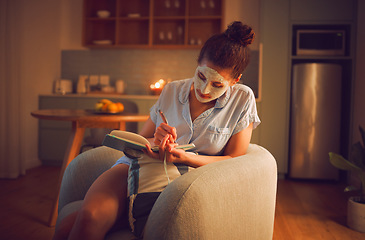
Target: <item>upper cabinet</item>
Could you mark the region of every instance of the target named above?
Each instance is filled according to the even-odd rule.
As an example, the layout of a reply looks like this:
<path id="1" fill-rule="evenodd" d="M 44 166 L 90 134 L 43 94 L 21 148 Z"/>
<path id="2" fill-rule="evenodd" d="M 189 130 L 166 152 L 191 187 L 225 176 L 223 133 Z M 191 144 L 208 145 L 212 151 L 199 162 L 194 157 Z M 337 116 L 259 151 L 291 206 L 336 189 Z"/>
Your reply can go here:
<path id="1" fill-rule="evenodd" d="M 223 0 L 135 0 L 131 1 L 119 0 L 84 0 L 83 25 L 83 46 L 90 48 L 102 48 L 139 47 L 154 48 L 158 47 L 163 48 L 194 48 L 199 47 L 203 43 L 211 36 L 222 31 L 223 13 L 223 8 L 224 4 Z"/>
<path id="2" fill-rule="evenodd" d="M 297 0 L 290 0 L 290 17 L 292 21 L 353 21 L 354 17 L 356 14 L 356 1 L 352 0 Z"/>

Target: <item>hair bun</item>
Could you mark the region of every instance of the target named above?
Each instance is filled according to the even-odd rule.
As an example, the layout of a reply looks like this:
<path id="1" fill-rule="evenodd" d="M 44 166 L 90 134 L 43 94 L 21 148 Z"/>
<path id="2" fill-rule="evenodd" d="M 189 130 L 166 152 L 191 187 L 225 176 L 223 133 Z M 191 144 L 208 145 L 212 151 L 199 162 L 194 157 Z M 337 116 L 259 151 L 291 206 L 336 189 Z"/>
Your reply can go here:
<path id="1" fill-rule="evenodd" d="M 255 35 L 254 30 L 253 32 L 252 28 L 247 25 L 243 25 L 240 21 L 235 21 L 230 24 L 225 32 L 226 36 L 233 41 L 242 45 L 245 47 L 253 42 Z"/>

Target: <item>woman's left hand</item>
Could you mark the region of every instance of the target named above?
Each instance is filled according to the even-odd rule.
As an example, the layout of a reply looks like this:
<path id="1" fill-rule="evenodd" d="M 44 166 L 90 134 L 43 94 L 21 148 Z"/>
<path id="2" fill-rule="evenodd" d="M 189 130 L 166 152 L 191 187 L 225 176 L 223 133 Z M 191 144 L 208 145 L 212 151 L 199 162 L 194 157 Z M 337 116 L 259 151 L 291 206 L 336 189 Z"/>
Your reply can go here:
<path id="1" fill-rule="evenodd" d="M 182 161 L 182 157 L 184 156 L 185 152 L 184 150 L 174 148 L 179 144 L 177 144 L 172 141 L 171 140 L 171 135 L 170 137 L 169 134 L 164 137 L 160 143 L 159 148 L 159 152 L 153 152 L 150 146 L 146 144 L 147 149 L 143 152 L 152 158 L 159 159 L 163 161 L 165 157 L 165 153 L 166 155 L 166 161 L 169 162 L 173 162 L 177 163 Z"/>
<path id="2" fill-rule="evenodd" d="M 186 159 L 186 153 L 184 150 L 175 148 L 175 146 L 169 145 L 166 150 L 165 152 L 166 156 L 166 160 L 167 162 L 178 163 L 184 163 L 184 159 Z"/>

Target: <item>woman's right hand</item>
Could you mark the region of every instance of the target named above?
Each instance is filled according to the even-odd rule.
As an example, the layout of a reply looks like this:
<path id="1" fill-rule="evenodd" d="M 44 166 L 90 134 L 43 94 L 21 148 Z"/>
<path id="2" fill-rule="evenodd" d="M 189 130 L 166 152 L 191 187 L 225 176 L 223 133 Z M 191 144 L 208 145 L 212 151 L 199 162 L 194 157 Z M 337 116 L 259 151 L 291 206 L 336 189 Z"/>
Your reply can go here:
<path id="1" fill-rule="evenodd" d="M 161 123 L 157 128 L 154 134 L 154 144 L 156 145 L 160 145 L 164 138 L 165 138 L 167 134 L 168 136 L 167 142 L 172 143 L 176 142 L 177 137 L 176 128 L 172 127 L 165 123 Z M 165 140 L 166 142 L 166 139 Z"/>
<path id="2" fill-rule="evenodd" d="M 152 158 L 159 159 L 163 161 L 164 160 L 167 149 L 169 149 L 174 148 L 177 144 L 171 141 L 174 139 L 172 135 L 170 134 L 166 134 L 164 138 L 163 138 L 158 146 L 159 147 L 159 151 L 157 152 L 153 152 L 150 145 L 146 144 L 146 150 L 143 150 L 143 152 Z"/>

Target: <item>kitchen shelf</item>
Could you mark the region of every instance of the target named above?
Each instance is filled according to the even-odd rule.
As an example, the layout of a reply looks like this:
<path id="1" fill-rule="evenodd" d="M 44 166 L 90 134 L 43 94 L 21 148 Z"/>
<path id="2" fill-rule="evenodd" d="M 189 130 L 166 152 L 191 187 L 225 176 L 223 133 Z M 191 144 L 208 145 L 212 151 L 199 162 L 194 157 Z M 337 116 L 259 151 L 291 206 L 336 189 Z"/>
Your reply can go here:
<path id="1" fill-rule="evenodd" d="M 198 48 L 211 36 L 222 31 L 223 15 L 223 0 L 136 0 L 132 1 L 114 0 L 84 0 L 83 27 L 83 46 L 90 48 Z M 98 17 L 97 11 L 105 10 L 110 12 L 110 16 L 103 18 Z"/>
<path id="2" fill-rule="evenodd" d="M 192 0 L 190 1 L 189 2 L 189 7 L 188 14 L 191 16 L 207 16 L 222 15 L 223 1 L 213 0 Z"/>
<path id="3" fill-rule="evenodd" d="M 185 12 L 187 1 L 181 0 L 154 0 L 153 4 L 154 6 L 154 10 L 153 15 L 156 16 L 185 16 Z"/>

